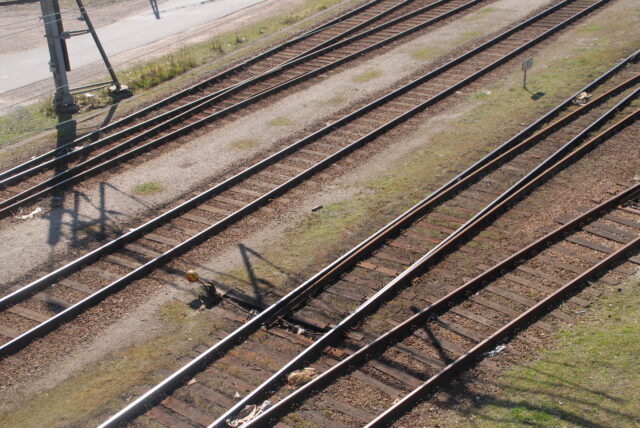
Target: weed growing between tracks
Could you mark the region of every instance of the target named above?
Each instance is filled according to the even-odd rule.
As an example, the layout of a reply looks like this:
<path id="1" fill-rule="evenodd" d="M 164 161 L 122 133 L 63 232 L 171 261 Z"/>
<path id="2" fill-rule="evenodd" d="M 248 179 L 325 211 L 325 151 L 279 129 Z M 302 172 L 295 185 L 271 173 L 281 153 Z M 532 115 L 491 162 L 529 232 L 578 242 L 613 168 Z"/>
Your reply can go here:
<path id="1" fill-rule="evenodd" d="M 589 319 L 571 331 L 560 331 L 553 350 L 543 351 L 531 361 L 509 369 L 496 382 L 501 390 L 498 394 L 484 397 L 480 405 L 460 411 L 467 420 L 452 422 L 452 426 L 492 427 L 541 426 L 555 427 L 590 426 L 637 426 L 640 422 L 640 361 L 638 357 L 638 344 L 640 340 L 640 278 L 636 277 L 620 287 L 621 292 L 613 292 L 605 297 L 590 310 Z"/>
<path id="2" fill-rule="evenodd" d="M 161 184 L 156 182 L 147 182 L 136 186 L 132 190 L 132 192 L 138 195 L 149 195 L 154 194 L 162 190 Z"/>
<path id="3" fill-rule="evenodd" d="M 352 80 L 356 83 L 364 83 L 376 78 L 380 76 L 381 75 L 381 71 L 376 69 L 373 69 L 366 71 L 363 73 L 356 76 L 354 76 Z"/>
<path id="4" fill-rule="evenodd" d="M 286 117 L 277 117 L 268 123 L 272 126 L 290 126 L 294 124 L 294 122 L 288 118 Z"/>
<path id="5" fill-rule="evenodd" d="M 410 51 L 409 54 L 413 59 L 420 61 L 426 61 L 435 57 L 440 53 L 436 48 L 430 47 L 420 47 Z"/>
<path id="6" fill-rule="evenodd" d="M 188 47 L 183 47 L 177 52 L 156 60 L 137 65 L 123 73 L 120 78 L 127 83 L 130 88 L 135 92 L 142 90 L 148 90 L 189 70 L 202 63 L 201 60 L 196 58 Z"/>
<path id="7" fill-rule="evenodd" d="M 453 39 L 445 42 L 437 39 L 426 43 L 413 46 L 406 51 L 407 55 L 414 60 L 424 62 L 436 59 L 439 55 L 445 55 L 451 47 L 458 46 L 468 43 L 477 38 L 482 36 L 483 32 L 476 28 L 474 22 L 486 18 L 486 15 L 492 14 L 498 12 L 506 12 L 502 9 L 493 7 L 485 7 L 476 13 L 461 17 L 459 21 L 461 28 L 465 28 L 466 23 L 477 30 L 465 31 L 457 31 Z"/>
<path id="8" fill-rule="evenodd" d="M 247 138 L 248 139 L 242 139 L 232 142 L 230 146 L 234 149 L 242 151 L 243 150 L 248 150 L 255 147 L 256 146 L 258 142 L 256 140 Z"/>

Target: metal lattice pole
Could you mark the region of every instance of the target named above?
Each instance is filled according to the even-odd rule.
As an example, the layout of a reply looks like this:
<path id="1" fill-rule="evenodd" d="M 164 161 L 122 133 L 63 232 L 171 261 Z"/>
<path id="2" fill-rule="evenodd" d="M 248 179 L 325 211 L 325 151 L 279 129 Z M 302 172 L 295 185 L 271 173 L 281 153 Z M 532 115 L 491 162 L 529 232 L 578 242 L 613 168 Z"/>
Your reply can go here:
<path id="1" fill-rule="evenodd" d="M 62 34 L 61 16 L 59 10 L 57 0 L 40 0 L 41 9 L 45 28 L 45 36 L 48 45 L 50 56 L 49 66 L 53 75 L 55 87 L 54 105 L 57 112 L 71 113 L 76 112 L 78 108 L 71 95 L 67 77 L 68 59 L 66 55 L 66 46 Z"/>

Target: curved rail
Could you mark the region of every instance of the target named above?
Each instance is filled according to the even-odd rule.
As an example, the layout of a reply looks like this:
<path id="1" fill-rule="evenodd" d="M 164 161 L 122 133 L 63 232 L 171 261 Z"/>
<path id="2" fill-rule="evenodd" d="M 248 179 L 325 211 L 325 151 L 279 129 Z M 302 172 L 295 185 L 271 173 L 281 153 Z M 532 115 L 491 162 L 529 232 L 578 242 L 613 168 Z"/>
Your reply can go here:
<path id="1" fill-rule="evenodd" d="M 478 291 L 489 281 L 504 272 L 522 264 L 524 259 L 538 253 L 570 232 L 595 218 L 599 218 L 602 212 L 608 210 L 636 197 L 640 191 L 640 183 L 632 187 L 579 216 L 505 259 L 388 331 L 292 393 L 259 416 L 244 426 L 248 428 L 262 426 L 273 418 L 284 415 L 291 406 L 319 388 L 327 385 L 363 361 L 373 353 L 405 336 L 406 332 L 422 324 L 431 317 L 440 315 Z M 610 266 L 640 244 L 640 235 L 624 247 L 610 255 L 535 305 L 524 312 L 447 366 L 369 423 L 366 427 L 379 427 L 388 426 L 400 411 L 407 408 L 429 390 L 481 357 L 483 353 L 490 350 L 511 334 L 521 328 L 547 310 L 549 306 L 560 303 L 567 293 L 578 285 L 592 278 L 597 273 Z M 209 427 L 220 426 L 220 419 L 215 423 Z"/>
<path id="2" fill-rule="evenodd" d="M 603 260 L 532 307 L 477 345 L 463 356 L 457 359 L 436 375 L 431 378 L 422 385 L 406 396 L 367 425 L 371 428 L 376 427 L 380 428 L 388 426 L 387 424 L 408 408 L 421 397 L 449 378 L 473 363 L 483 355 L 530 323 L 538 319 L 553 307 L 555 307 L 574 291 L 586 282 L 596 278 L 601 271 L 609 268 L 640 247 L 640 237 L 637 237 L 622 248 L 611 254 Z"/>

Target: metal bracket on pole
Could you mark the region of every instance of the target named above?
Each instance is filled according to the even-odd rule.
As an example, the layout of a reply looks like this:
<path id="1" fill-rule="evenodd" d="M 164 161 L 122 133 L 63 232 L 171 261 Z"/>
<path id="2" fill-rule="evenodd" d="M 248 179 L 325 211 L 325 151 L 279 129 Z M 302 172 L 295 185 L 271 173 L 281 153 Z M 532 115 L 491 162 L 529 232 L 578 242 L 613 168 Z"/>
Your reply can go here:
<path id="1" fill-rule="evenodd" d="M 98 37 L 94 27 L 84 6 L 82 0 L 75 0 L 80 10 L 81 15 L 87 26 L 88 30 L 91 34 L 112 80 L 113 85 L 109 87 L 109 92 L 111 96 L 118 99 L 132 97 L 132 93 L 127 86 L 121 85 L 106 54 Z"/>
<path id="2" fill-rule="evenodd" d="M 90 33 L 95 43 L 110 76 L 111 80 L 108 90 L 111 96 L 116 99 L 129 98 L 132 94 L 128 87 L 121 84 L 118 79 L 97 35 L 95 29 L 83 4 L 82 0 L 76 0 L 82 19 L 86 23 L 88 30 L 63 31 L 62 18 L 57 0 L 40 0 L 41 10 L 45 28 L 45 35 L 49 49 L 50 57 L 49 68 L 53 75 L 55 87 L 54 105 L 57 113 L 70 114 L 76 113 L 79 109 L 72 96 L 72 89 L 70 89 L 66 73 L 71 69 L 65 41 L 73 36 Z M 103 85 L 94 85 L 98 87 Z"/>
<path id="3" fill-rule="evenodd" d="M 85 34 L 89 33 L 90 32 L 87 28 L 87 30 L 79 30 L 69 31 L 61 33 L 60 38 L 64 39 L 68 39 L 74 36 Z"/>

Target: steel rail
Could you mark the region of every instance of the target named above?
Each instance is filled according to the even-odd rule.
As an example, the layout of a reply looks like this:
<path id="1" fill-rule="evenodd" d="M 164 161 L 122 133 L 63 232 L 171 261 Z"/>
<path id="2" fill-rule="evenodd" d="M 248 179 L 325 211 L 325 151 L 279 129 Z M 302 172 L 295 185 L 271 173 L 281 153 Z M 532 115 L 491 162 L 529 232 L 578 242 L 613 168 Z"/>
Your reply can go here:
<path id="1" fill-rule="evenodd" d="M 143 276 L 211 236 L 267 202 L 301 181 L 379 135 L 383 131 L 403 120 L 406 116 L 420 108 L 419 106 L 414 109 L 399 116 L 390 122 L 333 154 L 259 198 L 157 257 L 139 267 L 31 329 L 8 342 L 0 346 L 0 356 L 14 353 L 21 349 L 36 338 L 41 337 L 64 322 L 76 316 L 85 309 L 100 302 L 104 298 Z M 190 206 L 195 202 L 208 197 L 212 189 L 180 205 L 177 210 L 172 210 L 116 239 L 36 281 L 0 299 L 0 309 L 5 309 L 51 283 L 64 274 L 72 271 L 83 264 L 95 260 L 105 253 L 122 245 L 134 236 L 138 237 L 158 224 L 158 220 L 163 221 L 183 211 L 185 207 Z M 423 107 L 433 99 L 421 104 Z"/>
<path id="2" fill-rule="evenodd" d="M 595 278 L 601 271 L 609 268 L 640 247 L 640 238 L 639 236 L 614 253 L 608 256 L 599 263 L 534 306 L 494 334 L 454 361 L 426 383 L 417 388 L 409 395 L 404 398 L 373 421 L 366 427 L 386 427 L 385 423 L 409 405 L 412 400 L 419 399 L 419 395 L 424 394 L 428 389 L 433 388 L 460 370 L 467 364 L 471 364 L 483 354 L 489 351 L 511 335 L 516 333 L 543 315 L 551 308 L 556 307 L 559 302 L 582 284 Z"/>
<path id="3" fill-rule="evenodd" d="M 33 165 L 81 143 L 95 136 L 131 122 L 136 119 L 166 105 L 176 101 L 223 79 L 227 78 L 254 63 L 276 53 L 281 50 L 316 34 L 375 5 L 386 0 L 373 0 L 303 34 L 271 48 L 240 63 L 203 81 L 189 87 L 118 120 L 89 133 L 70 142 L 10 169 L 0 172 L 0 181 L 25 169 L 31 168 Z M 404 2 L 399 5 L 392 7 L 390 13 L 394 11 L 399 6 L 408 4 Z M 179 106 L 172 112 L 181 111 Z M 367 20 L 362 24 L 366 25 L 371 21 Z M 131 132 L 131 128 L 123 131 Z M 380 13 L 375 19 L 381 18 Z M 362 27 L 354 29 L 355 32 Z M 410 2 L 415 0 L 406 0 Z"/>
<path id="4" fill-rule="evenodd" d="M 595 218 L 636 196 L 640 191 L 640 184 L 637 184 L 586 212 L 577 216 L 570 221 L 509 256 L 415 314 L 362 347 L 286 397 L 245 426 L 261 426 L 269 420 L 284 415 L 286 411 L 310 393 L 324 387 L 370 357 L 372 353 L 381 351 L 402 340 L 409 331 L 418 327 L 432 316 L 438 316 L 480 290 L 490 281 L 500 276 L 503 272 L 523 263 L 524 259 L 532 257 L 549 246 L 558 242 L 571 232 L 590 222 Z M 520 315 L 452 363 L 440 371 L 432 379 L 450 371 L 452 367 L 467 361 L 490 349 L 492 343 L 496 343 L 496 335 L 503 337 L 505 332 L 513 331 L 506 328 L 524 315 Z M 383 422 L 390 422 L 390 415 L 396 413 L 400 407 L 405 406 L 424 391 L 427 385 L 432 386 L 433 381 L 429 379 L 367 425 L 367 427 L 379 426 Z M 594 267 L 579 276 L 577 280 L 582 281 L 586 275 L 603 267 L 620 256 L 611 255 Z M 562 293 L 563 287 L 544 300 L 556 300 Z M 531 313 L 530 309 L 523 314 Z"/>
<path id="5" fill-rule="evenodd" d="M 530 189 L 531 186 L 541 183 L 548 175 L 550 170 L 555 171 L 567 164 L 567 159 L 573 159 L 584 153 L 585 149 L 573 151 L 569 156 L 563 157 L 598 126 L 611 119 L 621 107 L 627 105 L 640 94 L 640 88 L 638 88 L 574 137 L 519 180 L 431 249 L 423 256 L 359 306 L 336 325 L 313 343 L 254 390 L 240 400 L 215 421 L 211 426 L 224 426 L 225 420 L 241 411 L 246 405 L 260 400 L 289 373 L 299 367 L 327 346 L 338 336 L 350 328 L 369 311 L 378 305 L 420 271 L 438 260 L 457 245 L 491 216 L 496 217 L 507 204 Z M 589 141 L 589 148 L 603 140 L 603 136 L 612 131 L 608 130 Z M 625 126 L 639 114 L 636 110 L 632 119 L 628 118 L 615 125 L 619 128 Z"/>
<path id="6" fill-rule="evenodd" d="M 421 396 L 444 381 L 478 360 L 485 353 L 492 349 L 500 343 L 538 319 L 552 308 L 556 307 L 564 299 L 586 282 L 592 280 L 598 276 L 600 272 L 613 266 L 640 247 L 640 235 L 617 251 L 607 256 L 603 260 L 538 303 L 500 329 L 453 362 L 391 407 L 368 424 L 367 428 L 386 427 L 386 423 L 403 411 L 415 400 L 419 400 Z"/>
<path id="7" fill-rule="evenodd" d="M 75 158 L 89 149 L 93 149 L 125 137 L 130 133 L 139 131 L 188 111 L 193 114 L 193 108 L 199 106 L 209 100 L 214 101 L 240 87 L 244 87 L 247 83 L 258 81 L 269 72 L 270 75 L 284 65 L 290 66 L 298 63 L 291 63 L 292 58 L 257 75 L 213 92 L 186 104 L 148 119 L 133 126 L 88 144 L 77 150 L 69 151 L 72 147 L 99 133 L 108 131 L 113 128 L 106 129 L 102 128 L 41 155 L 7 171 L 0 173 L 0 187 L 12 184 L 19 178 L 32 175 L 53 163 L 57 163 L 68 157 Z M 316 55 L 311 55 L 316 51 L 326 46 L 328 42 L 334 42 L 346 36 L 415 1 L 416 0 L 404 0 L 404 1 L 384 11 L 362 23 L 308 50 L 304 60 L 313 59 Z M 172 97 L 176 97 L 186 92 L 181 98 L 214 83 L 212 79 L 222 80 L 262 58 L 258 58 L 241 64 L 214 77 L 180 92 Z M 122 120 L 131 118 L 129 122 L 139 116 L 147 113 L 150 108 L 159 108 L 175 100 L 169 100 L 165 99 L 142 110 Z M 120 126 L 121 122 L 115 122 L 107 126 L 112 127 Z M 352 41 L 365 36 L 359 35 L 348 40 Z M 452 0 L 440 0 L 435 3 L 447 2 Z M 55 155 L 61 152 L 65 153 L 59 157 Z M 45 161 L 55 156 L 54 160 Z M 311 36 L 321 30 L 312 32 Z M 277 48 L 280 50 L 287 46 Z M 299 37 L 293 41 L 299 41 Z M 270 54 L 270 51 L 262 55 Z M 301 57 L 302 53 L 295 57 Z"/>
<path id="8" fill-rule="evenodd" d="M 288 60 L 283 63 L 287 63 L 308 55 L 316 51 L 332 44 L 343 38 L 348 36 L 370 24 L 374 20 L 369 20 L 362 23 L 352 30 L 351 29 L 324 42 L 299 54 Z M 384 12 L 384 16 L 383 13 L 376 17 L 376 20 L 393 12 L 400 9 L 410 3 L 414 2 L 416 0 L 404 0 L 404 1 Z M 438 3 L 437 1 L 434 3 Z"/>
<path id="9" fill-rule="evenodd" d="M 356 255 L 364 253 L 375 243 L 384 241 L 387 235 L 397 228 L 397 224 L 403 225 L 423 212 L 425 206 L 460 180 L 477 171 L 483 166 L 554 117 L 563 109 L 570 105 L 575 97 L 582 92 L 592 90 L 613 74 L 638 57 L 640 50 L 630 55 L 619 63 L 572 95 L 537 120 L 452 179 L 437 190 L 402 214 L 309 279 L 234 331 L 145 393 L 100 425 L 101 428 L 116 427 L 143 412 L 147 406 L 158 401 L 164 396 L 182 385 L 214 360 L 263 326 L 274 319 L 282 307 L 287 305 L 301 293 L 307 293 L 309 288 L 319 288 L 349 266 Z"/>
<path id="10" fill-rule="evenodd" d="M 379 27 L 386 27 L 388 22 L 358 35 L 293 61 L 278 66 L 234 85 L 203 97 L 177 109 L 184 109 L 177 115 L 171 116 L 171 111 L 153 118 L 144 123 L 156 122 L 161 118 L 172 116 L 167 120 L 116 146 L 60 173 L 20 193 L 0 202 L 0 218 L 6 213 L 47 194 L 57 188 L 73 184 L 88 175 L 80 175 L 81 171 L 140 142 L 174 125 L 178 124 L 184 119 L 201 112 L 222 98 L 289 68 L 320 55 L 338 48 L 370 33 L 379 31 Z M 216 112 L 191 124 L 175 130 L 161 138 L 152 141 L 114 158 L 115 162 L 104 161 L 98 169 L 92 169 L 90 174 L 113 164 L 132 158 L 185 133 L 204 125 L 295 84 L 302 82 L 360 56 L 365 53 L 380 47 L 462 11 L 484 0 L 471 0 L 461 6 L 369 46 L 338 60 L 275 85 L 231 106 Z M 66 159 L 72 159 L 91 149 L 106 144 L 122 134 L 118 133 L 87 145 L 80 149 L 43 163 L 0 181 L 0 188 L 12 184 L 19 179 L 31 176 Z M 452 0 L 439 0 L 416 11 L 411 12 L 396 19 L 398 21 L 449 2 Z M 70 176 L 69 180 L 64 178 Z"/>
<path id="11" fill-rule="evenodd" d="M 345 123 L 380 104 L 380 99 L 385 101 L 395 94 L 404 92 L 424 79 L 420 78 L 351 114 L 346 116 L 262 161 L 168 211 L 106 244 L 0 299 L 0 310 L 17 303 L 35 292 L 44 288 L 63 276 L 69 274 L 85 264 L 95 261 L 105 254 L 139 238 L 147 232 L 176 217 L 181 213 L 196 206 L 216 193 L 231 187 L 253 173 L 259 171 L 281 157 L 296 150 L 316 138 L 325 134 L 335 127 Z M 256 208 L 322 168 L 378 136 L 382 133 L 441 99 L 515 55 L 536 41 L 542 40 L 546 34 L 552 34 L 562 23 L 536 38 L 472 75 L 412 109 L 402 114 L 375 130 L 326 158 L 270 192 L 186 241 L 187 245 L 198 242 L 195 238 L 201 239 L 214 233 L 239 218 L 247 212 Z M 12 348 L 14 343 L 24 343 L 25 338 L 23 334 L 3 346 L 0 350 Z M 592 10 L 593 6 L 605 3 L 608 0 L 601 0 L 578 14 Z M 427 75 L 436 75 L 438 70 L 448 67 L 446 65 Z M 534 16 L 525 22 L 534 22 L 538 19 Z M 119 285 L 121 281 L 116 281 L 107 287 Z M 549 9 L 539 15 L 546 16 Z M 167 252 L 173 254 L 177 247 Z M 178 247 L 183 251 L 183 244 Z M 165 255 L 158 257 L 164 260 Z M 457 58 L 450 62 L 458 62 Z M 568 23 L 572 18 L 563 22 Z M 567 4 L 572 0 L 566 0 Z M 501 38 L 504 34 L 496 37 Z"/>

